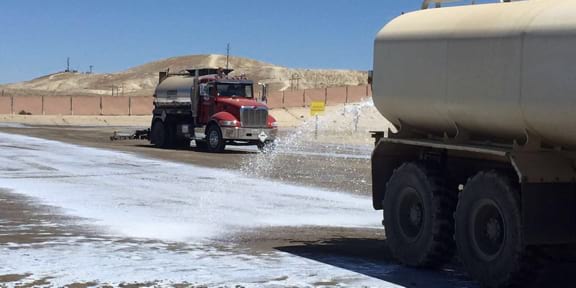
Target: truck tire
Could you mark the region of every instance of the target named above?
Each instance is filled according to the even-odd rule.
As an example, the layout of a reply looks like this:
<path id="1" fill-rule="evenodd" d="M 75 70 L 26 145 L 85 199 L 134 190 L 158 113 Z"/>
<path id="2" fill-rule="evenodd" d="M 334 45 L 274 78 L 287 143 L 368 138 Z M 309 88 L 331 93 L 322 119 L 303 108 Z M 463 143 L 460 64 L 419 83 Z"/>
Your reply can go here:
<path id="1" fill-rule="evenodd" d="M 169 143 L 168 134 L 168 132 L 163 122 L 158 120 L 153 122 L 151 129 L 150 136 L 150 141 L 155 147 L 160 148 L 167 148 Z"/>
<path id="2" fill-rule="evenodd" d="M 451 260 L 454 254 L 455 248 L 453 237 L 454 228 L 453 215 L 456 204 L 456 197 L 455 192 L 451 194 L 447 189 L 442 178 L 437 170 L 425 167 L 422 163 L 405 163 L 395 170 L 387 185 L 383 204 L 385 233 L 388 245 L 395 258 L 405 265 L 416 267 L 439 267 Z"/>
<path id="3" fill-rule="evenodd" d="M 224 151 L 225 147 L 225 143 L 223 137 L 222 138 L 222 133 L 218 125 L 212 124 L 213 125 L 209 125 L 206 131 L 206 144 L 207 142 L 206 148 L 207 148 L 209 152 L 218 153 Z"/>
<path id="4" fill-rule="evenodd" d="M 486 287 L 506 287 L 513 286 L 524 287 L 526 277 L 535 280 L 537 259 L 532 251 L 523 245 L 523 241 L 519 194 L 511 184 L 508 178 L 495 172 L 479 172 L 467 182 L 460 196 L 455 215 L 455 237 L 459 258 L 470 275 Z"/>

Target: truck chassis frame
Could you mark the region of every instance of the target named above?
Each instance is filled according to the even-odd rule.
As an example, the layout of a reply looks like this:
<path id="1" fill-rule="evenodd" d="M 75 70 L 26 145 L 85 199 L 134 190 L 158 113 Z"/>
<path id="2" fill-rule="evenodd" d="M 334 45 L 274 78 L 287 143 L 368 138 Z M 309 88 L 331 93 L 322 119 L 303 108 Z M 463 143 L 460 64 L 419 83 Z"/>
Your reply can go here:
<path id="1" fill-rule="evenodd" d="M 372 155 L 372 183 L 373 207 L 377 210 L 384 210 L 384 224 L 389 245 L 395 257 L 405 265 L 421 267 L 436 267 L 448 262 L 457 250 L 464 265 L 469 273 L 487 287 L 503 287 L 509 285 L 524 285 L 526 280 L 535 277 L 536 251 L 557 247 L 573 247 L 576 242 L 576 156 L 574 152 L 557 147 L 547 146 L 533 137 L 523 145 L 495 143 L 426 135 L 391 133 L 386 138 L 384 132 L 371 132 L 376 145 Z"/>

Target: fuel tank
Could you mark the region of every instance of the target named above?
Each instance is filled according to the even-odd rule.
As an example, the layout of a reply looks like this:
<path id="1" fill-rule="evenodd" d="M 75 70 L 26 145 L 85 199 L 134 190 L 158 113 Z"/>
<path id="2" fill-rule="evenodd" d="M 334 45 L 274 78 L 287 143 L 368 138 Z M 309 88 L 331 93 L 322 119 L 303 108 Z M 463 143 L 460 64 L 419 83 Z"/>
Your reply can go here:
<path id="1" fill-rule="evenodd" d="M 576 147 L 576 0 L 531 0 L 518 2 L 475 5 L 423 10 L 402 15 L 390 22 L 379 31 L 375 41 L 373 83 L 373 99 L 378 110 L 400 130 L 415 130 L 432 134 L 456 136 L 457 134 L 476 135 L 488 138 L 524 141 L 528 138 L 533 137 L 554 145 Z"/>

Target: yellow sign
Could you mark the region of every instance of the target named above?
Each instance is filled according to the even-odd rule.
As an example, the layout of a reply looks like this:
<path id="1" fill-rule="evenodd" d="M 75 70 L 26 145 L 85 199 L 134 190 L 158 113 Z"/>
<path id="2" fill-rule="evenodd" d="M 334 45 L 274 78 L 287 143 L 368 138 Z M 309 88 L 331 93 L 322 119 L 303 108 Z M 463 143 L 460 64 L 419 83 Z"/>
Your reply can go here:
<path id="1" fill-rule="evenodd" d="M 325 105 L 324 101 L 312 101 L 310 105 L 310 115 L 312 116 L 321 115 L 324 113 L 325 109 Z"/>

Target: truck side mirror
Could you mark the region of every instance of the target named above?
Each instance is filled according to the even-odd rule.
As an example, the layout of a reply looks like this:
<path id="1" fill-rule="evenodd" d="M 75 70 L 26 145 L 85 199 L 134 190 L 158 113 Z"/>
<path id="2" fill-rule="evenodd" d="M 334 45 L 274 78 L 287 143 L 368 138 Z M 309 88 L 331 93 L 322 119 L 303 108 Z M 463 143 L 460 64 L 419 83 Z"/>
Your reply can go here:
<path id="1" fill-rule="evenodd" d="M 260 87 L 260 97 L 261 102 L 267 103 L 267 84 L 265 83 L 258 83 L 258 84 Z"/>
<path id="2" fill-rule="evenodd" d="M 206 88 L 208 88 L 206 84 L 200 84 L 200 89 L 199 87 L 200 92 L 200 96 L 209 96 L 208 93 L 208 89 Z"/>

